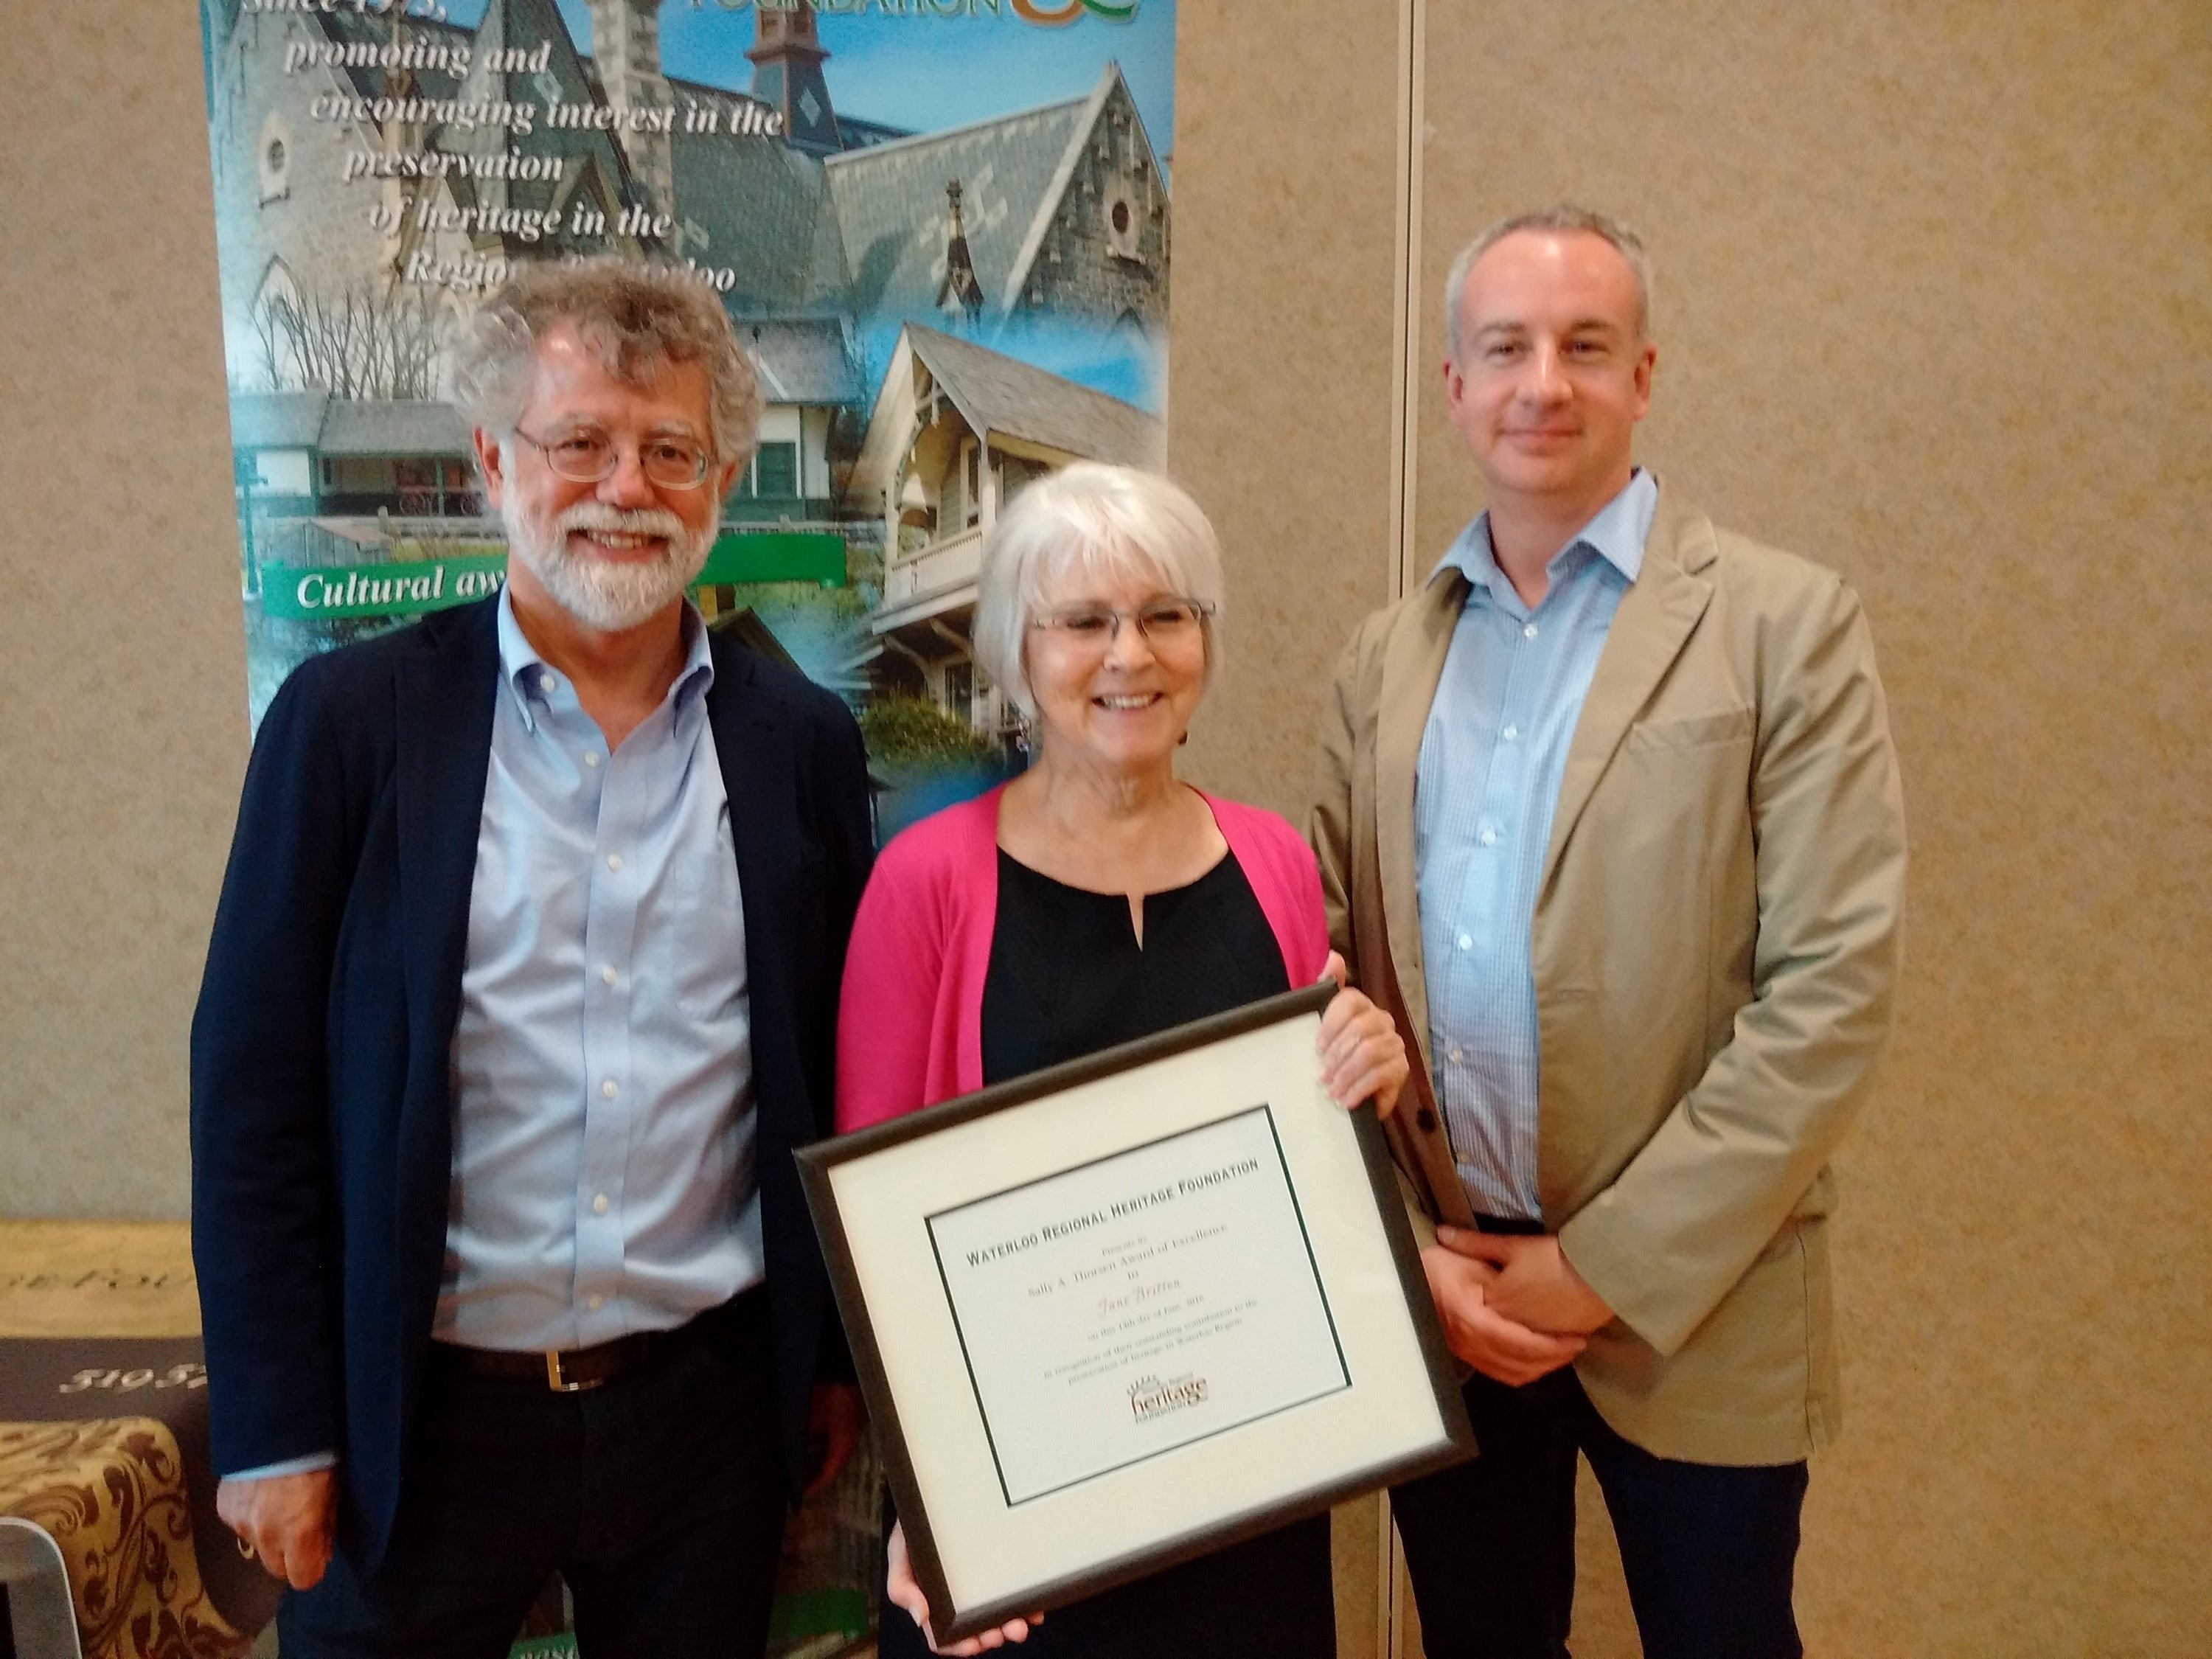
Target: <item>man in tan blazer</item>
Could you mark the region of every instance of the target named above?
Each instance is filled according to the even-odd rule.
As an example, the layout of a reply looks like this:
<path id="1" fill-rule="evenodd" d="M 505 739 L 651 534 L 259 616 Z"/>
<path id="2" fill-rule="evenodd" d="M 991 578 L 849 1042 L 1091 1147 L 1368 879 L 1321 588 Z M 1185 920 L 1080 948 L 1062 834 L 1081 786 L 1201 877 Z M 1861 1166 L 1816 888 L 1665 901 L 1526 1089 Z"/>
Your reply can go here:
<path id="1" fill-rule="evenodd" d="M 1838 1409 L 1826 1243 L 1832 1152 L 1861 1099 L 1889 1023 L 1905 866 L 1900 791 L 1869 635 L 1856 599 L 1832 573 L 1723 531 L 1631 462 L 1655 367 L 1642 246 L 1601 216 L 1562 208 L 1504 222 L 1468 247 L 1450 282 L 1447 403 L 1485 484 L 1487 506 L 1424 586 L 1365 622 L 1346 650 L 1323 716 L 1313 832 L 1337 947 L 1423 1058 L 1390 1131 L 1409 1200 L 1431 1231 L 1423 1261 L 1449 1342 L 1464 1364 L 1481 1457 L 1394 1494 L 1430 1655 L 1563 1655 L 1571 1608 L 1576 1453 L 1586 1453 L 1606 1492 L 1647 1656 L 1799 1655 L 1790 1596 L 1808 1454 L 1835 1433 Z"/>

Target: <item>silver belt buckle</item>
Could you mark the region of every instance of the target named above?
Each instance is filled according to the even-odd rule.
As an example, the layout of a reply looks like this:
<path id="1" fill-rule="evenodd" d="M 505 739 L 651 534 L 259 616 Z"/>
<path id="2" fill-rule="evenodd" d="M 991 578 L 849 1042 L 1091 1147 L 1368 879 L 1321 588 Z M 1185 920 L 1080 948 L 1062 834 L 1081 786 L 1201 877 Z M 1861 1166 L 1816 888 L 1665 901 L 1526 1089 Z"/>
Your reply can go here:
<path id="1" fill-rule="evenodd" d="M 555 1393 L 568 1394 L 585 1391 L 597 1386 L 602 1379 L 572 1382 L 567 1379 L 563 1368 L 562 1353 L 557 1351 L 545 1351 L 544 1357 L 549 1389 Z"/>

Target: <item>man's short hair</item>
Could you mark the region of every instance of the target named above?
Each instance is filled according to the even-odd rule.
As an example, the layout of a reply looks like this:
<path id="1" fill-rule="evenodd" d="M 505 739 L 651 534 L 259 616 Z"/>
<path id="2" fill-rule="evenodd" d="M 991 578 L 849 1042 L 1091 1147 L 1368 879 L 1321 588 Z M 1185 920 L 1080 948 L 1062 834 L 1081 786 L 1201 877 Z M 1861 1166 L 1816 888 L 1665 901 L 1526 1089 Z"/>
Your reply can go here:
<path id="1" fill-rule="evenodd" d="M 1524 231 L 1556 234 L 1583 233 L 1596 235 L 1613 247 L 1628 264 L 1635 279 L 1638 303 L 1637 330 L 1639 338 L 1649 334 L 1652 280 L 1651 262 L 1643 242 L 1632 230 L 1612 216 L 1564 202 L 1537 210 L 1517 213 L 1491 225 L 1463 248 L 1453 263 L 1445 289 L 1445 322 L 1449 352 L 1454 363 L 1462 362 L 1461 302 L 1471 269 L 1484 253 L 1506 236 Z"/>
<path id="2" fill-rule="evenodd" d="M 1186 491 L 1162 475 L 1132 467 L 1079 461 L 1024 485 L 998 518 L 983 550 L 972 637 L 975 656 L 988 677 L 1007 694 L 1025 717 L 1037 712 L 1023 654 L 1028 632 L 1043 605 L 1072 578 L 1126 578 L 1156 584 L 1159 592 L 1198 600 L 1209 610 L 1204 624 L 1206 687 L 1212 687 L 1221 668 L 1224 581 L 1218 541 L 1205 514 Z"/>
<path id="3" fill-rule="evenodd" d="M 756 375 L 714 290 L 683 268 L 615 255 L 524 264 L 472 315 L 459 322 L 448 342 L 453 400 L 470 423 L 505 439 L 512 435 L 529 394 L 538 341 L 555 324 L 569 321 L 609 374 L 628 385 L 643 386 L 662 364 L 698 363 L 706 373 L 709 387 L 709 446 L 717 465 L 747 460 L 756 449 L 762 402 Z"/>

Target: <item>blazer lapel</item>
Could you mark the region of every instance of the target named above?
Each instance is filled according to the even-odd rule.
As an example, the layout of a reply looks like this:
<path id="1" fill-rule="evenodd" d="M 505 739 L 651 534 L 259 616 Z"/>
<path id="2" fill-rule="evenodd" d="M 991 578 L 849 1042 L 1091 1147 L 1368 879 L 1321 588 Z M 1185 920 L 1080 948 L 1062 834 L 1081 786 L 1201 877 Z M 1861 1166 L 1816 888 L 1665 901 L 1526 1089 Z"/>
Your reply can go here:
<path id="1" fill-rule="evenodd" d="M 1432 576 L 1419 603 L 1406 609 L 1383 654 L 1376 740 L 1377 854 L 1392 966 L 1425 1065 L 1429 1033 L 1414 849 L 1416 777 L 1421 739 L 1469 585 L 1455 568 Z"/>
<path id="2" fill-rule="evenodd" d="M 1710 600 L 1712 583 L 1699 573 L 1715 554 L 1711 525 L 1698 514 L 1674 507 L 1663 487 L 1638 575 L 1621 598 L 1572 736 L 1537 890 L 1539 906 L 1553 879 L 1565 847 L 1620 744 L 1673 664 Z"/>
<path id="3" fill-rule="evenodd" d="M 762 1053 L 791 1026 L 783 1009 L 790 992 L 778 943 L 786 938 L 782 889 L 798 861 L 793 757 L 788 734 L 775 705 L 754 684 L 750 655 L 743 649 L 717 638 L 714 651 L 715 676 L 705 702 L 726 798 L 742 903 L 757 1104 L 765 1114 L 785 1104 L 785 1089 L 760 1086 L 764 1079 L 776 1078 L 797 1056 Z M 791 1141 L 811 1139 L 804 1124 L 786 1124 L 783 1133 Z"/>
<path id="4" fill-rule="evenodd" d="M 750 941 L 757 914 L 766 922 L 774 871 L 789 859 L 783 823 L 772 809 L 790 800 L 787 744 L 774 708 L 753 686 L 750 659 L 742 650 L 716 649 L 714 653 L 715 676 L 705 704 L 730 811 L 729 817 L 749 938 L 749 956 L 757 958 L 763 953 Z"/>

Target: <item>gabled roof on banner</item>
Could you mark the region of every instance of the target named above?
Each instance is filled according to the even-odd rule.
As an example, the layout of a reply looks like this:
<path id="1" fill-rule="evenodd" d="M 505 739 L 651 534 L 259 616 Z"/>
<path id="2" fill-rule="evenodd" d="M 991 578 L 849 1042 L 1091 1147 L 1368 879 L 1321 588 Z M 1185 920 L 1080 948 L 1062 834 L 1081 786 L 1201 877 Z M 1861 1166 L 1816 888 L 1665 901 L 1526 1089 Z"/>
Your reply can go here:
<path id="1" fill-rule="evenodd" d="M 470 431 L 461 415 L 448 404 L 433 400 L 356 400 L 337 398 L 319 391 L 236 394 L 231 399 L 233 445 L 239 449 L 307 448 L 334 456 L 464 454 L 470 449 Z"/>
<path id="2" fill-rule="evenodd" d="M 735 322 L 739 339 L 754 358 L 765 401 L 771 404 L 830 405 L 859 404 L 865 396 L 859 359 L 847 324 L 839 317 L 803 319 L 774 318 Z"/>
<path id="3" fill-rule="evenodd" d="M 730 267 L 736 274 L 732 299 L 766 307 L 818 308 L 842 303 L 847 286 L 844 253 L 818 161 L 770 138 L 678 132 L 670 137 L 678 233 L 671 240 L 702 267 Z"/>
<path id="4" fill-rule="evenodd" d="M 552 127 L 544 118 L 544 80 L 549 76 L 563 103 L 605 106 L 607 100 L 594 66 L 580 54 L 554 0 L 489 0 L 476 33 L 477 53 L 468 84 L 469 95 L 540 106 L 540 117 L 527 136 L 488 127 L 443 137 L 443 148 L 496 154 L 509 146 L 527 155 L 562 157 L 576 168 L 564 184 L 507 180 L 504 191 L 511 205 L 538 208 L 562 206 L 594 171 L 618 199 L 607 204 L 615 210 L 635 195 L 629 156 L 610 133 Z M 514 45 L 533 46 L 550 40 L 552 48 L 544 72 L 486 69 L 491 52 Z M 472 204 L 479 194 L 473 181 L 456 175 L 447 181 L 459 204 Z M 516 241 L 508 246 L 510 254 L 529 252 L 529 245 Z"/>
<path id="5" fill-rule="evenodd" d="M 983 346 L 924 325 L 909 323 L 904 335 L 913 351 L 952 402 L 972 430 L 1019 440 L 1074 456 L 1123 465 L 1157 467 L 1164 460 L 1164 428 L 1158 417 L 1126 402 Z"/>
<path id="6" fill-rule="evenodd" d="M 944 273 L 947 223 L 945 184 L 956 179 L 962 184 L 963 222 L 971 258 L 984 291 L 994 300 L 1009 289 L 1038 221 L 1057 207 L 1059 193 L 1109 87 L 1120 76 L 1110 66 L 1098 89 L 1088 96 L 831 156 L 823 162 L 842 236 L 851 280 L 851 302 L 857 311 L 908 314 L 933 312 Z"/>
<path id="7" fill-rule="evenodd" d="M 847 151 L 872 147 L 915 136 L 912 129 L 854 117 L 840 111 L 834 112 L 840 135 Z"/>
<path id="8" fill-rule="evenodd" d="M 230 399 L 233 447 L 239 449 L 310 448 L 318 446 L 330 393 L 319 391 L 264 393 L 234 393 Z"/>
<path id="9" fill-rule="evenodd" d="M 428 400 L 332 400 L 326 411 L 320 447 L 324 453 L 337 455 L 393 455 L 467 453 L 471 447 L 471 432 L 465 420 L 449 403 Z"/>

